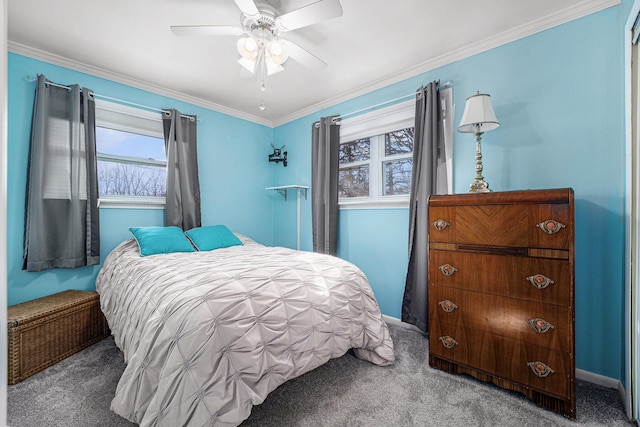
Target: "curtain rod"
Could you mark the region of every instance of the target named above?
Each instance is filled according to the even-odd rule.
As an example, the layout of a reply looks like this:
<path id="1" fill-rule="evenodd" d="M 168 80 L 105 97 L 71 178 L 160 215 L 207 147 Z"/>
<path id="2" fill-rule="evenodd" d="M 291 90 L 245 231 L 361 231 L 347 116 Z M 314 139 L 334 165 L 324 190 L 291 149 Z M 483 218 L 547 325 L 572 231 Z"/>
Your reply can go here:
<path id="1" fill-rule="evenodd" d="M 166 114 L 169 114 L 169 111 L 153 107 L 135 103 L 128 101 L 103 95 L 97 93 L 93 93 L 93 96 L 105 100 L 111 101 L 122 104 L 136 107 Z M 70 86 L 63 85 L 48 81 L 46 81 L 45 84 L 69 90 L 71 90 Z M 188 118 L 192 121 L 196 120 L 194 115 L 188 115 L 180 113 L 181 117 Z M 31 76 L 27 76 L 25 80 L 29 82 L 33 82 L 37 81 L 37 78 Z"/>
<path id="2" fill-rule="evenodd" d="M 389 100 L 351 112 L 339 115 L 334 120 L 336 121 L 341 120 L 347 117 L 355 115 L 362 112 L 375 109 L 379 107 L 394 103 L 403 100 L 407 100 L 416 96 L 417 91 L 412 93 Z M 445 89 L 453 86 L 453 81 L 448 81 L 441 84 L 440 83 L 440 87 Z M 319 120 L 313 123 L 315 127 L 319 126 Z"/>

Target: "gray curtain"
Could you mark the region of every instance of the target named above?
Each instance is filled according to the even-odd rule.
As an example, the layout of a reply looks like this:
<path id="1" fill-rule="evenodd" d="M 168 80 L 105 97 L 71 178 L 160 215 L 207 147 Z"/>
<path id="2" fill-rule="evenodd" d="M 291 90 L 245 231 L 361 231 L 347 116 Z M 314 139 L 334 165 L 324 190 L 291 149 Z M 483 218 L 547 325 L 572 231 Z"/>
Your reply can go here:
<path id="1" fill-rule="evenodd" d="M 319 123 L 312 126 L 312 184 L 311 188 L 312 208 L 312 222 L 313 248 L 314 252 L 336 255 L 337 251 L 338 217 L 338 154 L 340 138 L 340 126 L 336 122 L 338 116 L 322 117 Z"/>
<path id="2" fill-rule="evenodd" d="M 42 75 L 38 75 L 33 115 L 28 170 L 25 217 L 23 268 L 29 271 L 38 271 L 54 268 L 71 268 L 100 264 L 100 245 L 97 172 L 95 144 L 95 101 L 91 90 L 74 85 L 67 88 L 50 82 Z"/>
<path id="3" fill-rule="evenodd" d="M 201 200 L 198 173 L 197 150 L 197 120 L 195 116 L 185 116 L 173 108 L 163 113 L 163 126 L 167 159 L 166 225 L 179 227 L 184 230 L 188 230 L 192 228 L 201 226 Z"/>
<path id="4" fill-rule="evenodd" d="M 447 179 L 437 179 L 447 174 L 439 174 L 439 169 L 445 167 L 444 129 L 438 81 L 418 89 L 416 97 L 415 132 L 409 218 L 409 261 L 402 307 L 402 321 L 415 325 L 425 333 L 427 329 L 428 254 L 428 197 L 432 194 L 447 193 Z"/>

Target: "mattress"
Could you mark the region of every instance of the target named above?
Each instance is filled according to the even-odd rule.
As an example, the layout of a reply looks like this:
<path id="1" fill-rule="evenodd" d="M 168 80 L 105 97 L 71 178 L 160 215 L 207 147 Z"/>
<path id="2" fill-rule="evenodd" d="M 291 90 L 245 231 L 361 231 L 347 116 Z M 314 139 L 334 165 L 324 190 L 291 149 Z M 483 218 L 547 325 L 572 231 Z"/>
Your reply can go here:
<path id="1" fill-rule="evenodd" d="M 240 235 L 243 245 L 205 252 L 166 254 L 140 257 L 136 240 L 125 241 L 108 255 L 95 281 L 102 308 L 117 345 L 123 351 L 126 366 L 110 408 L 123 417 L 142 426 L 233 426 L 239 424 L 250 415 L 252 406 L 262 403 L 268 394 L 284 382 L 301 375 L 352 349 L 357 357 L 382 367 L 394 363 L 393 343 L 365 274 L 354 265 L 333 256 L 262 245 Z"/>

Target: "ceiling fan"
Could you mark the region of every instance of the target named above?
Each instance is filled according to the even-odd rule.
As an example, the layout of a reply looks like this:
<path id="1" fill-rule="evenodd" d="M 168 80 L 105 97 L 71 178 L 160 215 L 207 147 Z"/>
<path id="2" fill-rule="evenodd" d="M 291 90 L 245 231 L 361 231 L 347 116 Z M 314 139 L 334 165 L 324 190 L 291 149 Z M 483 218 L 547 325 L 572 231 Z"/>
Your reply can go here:
<path id="1" fill-rule="evenodd" d="M 290 56 L 304 65 L 311 67 L 326 66 L 325 62 L 295 43 L 280 36 L 281 34 L 341 16 L 343 11 L 339 0 L 317 0 L 305 6 L 281 15 L 276 8 L 266 3 L 249 0 L 234 0 L 241 12 L 240 26 L 228 25 L 203 25 L 171 26 L 171 31 L 177 36 L 237 36 L 246 35 L 237 41 L 237 49 L 241 56 L 238 62 L 249 71 L 260 76 L 260 84 L 262 92 L 266 90 L 266 80 L 267 76 L 283 70 L 282 65 Z M 263 100 L 260 104 L 261 111 L 265 109 Z"/>

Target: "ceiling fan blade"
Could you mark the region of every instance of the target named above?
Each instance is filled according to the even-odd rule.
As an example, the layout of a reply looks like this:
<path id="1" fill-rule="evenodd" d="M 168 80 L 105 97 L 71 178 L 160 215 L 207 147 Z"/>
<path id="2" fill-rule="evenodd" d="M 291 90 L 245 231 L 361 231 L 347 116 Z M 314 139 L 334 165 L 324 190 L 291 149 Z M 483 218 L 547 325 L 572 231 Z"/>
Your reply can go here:
<path id="1" fill-rule="evenodd" d="M 305 66 L 310 68 L 314 68 L 318 69 L 326 67 L 327 65 L 324 61 L 319 58 L 297 44 L 291 41 L 280 38 L 279 41 L 285 45 L 291 58 Z"/>
<path id="2" fill-rule="evenodd" d="M 339 0 L 319 0 L 306 6 L 280 16 L 275 19 L 277 28 L 284 32 L 289 31 L 307 26 L 326 20 L 342 16 L 343 12 L 342 7 Z"/>
<path id="3" fill-rule="evenodd" d="M 205 25 L 195 25 L 191 26 L 170 26 L 171 30 L 175 35 L 182 36 L 205 36 L 228 35 L 232 35 L 236 36 L 244 33 L 244 30 L 238 26 L 227 26 Z"/>
<path id="4" fill-rule="evenodd" d="M 253 0 L 234 0 L 234 1 L 243 14 L 248 18 L 256 22 L 260 17 L 260 13 L 258 9 Z"/>

